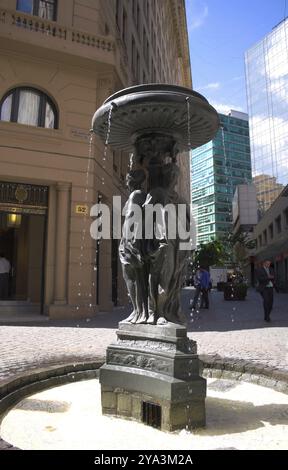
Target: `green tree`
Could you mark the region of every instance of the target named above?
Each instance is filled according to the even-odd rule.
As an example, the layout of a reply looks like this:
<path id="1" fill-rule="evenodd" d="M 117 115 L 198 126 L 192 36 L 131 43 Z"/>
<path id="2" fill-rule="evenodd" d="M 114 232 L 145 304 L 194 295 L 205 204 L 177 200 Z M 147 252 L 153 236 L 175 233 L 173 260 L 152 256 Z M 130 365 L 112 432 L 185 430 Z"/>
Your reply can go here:
<path id="1" fill-rule="evenodd" d="M 235 234 L 231 233 L 227 233 L 226 235 L 222 236 L 220 240 L 223 245 L 225 253 L 224 256 L 225 262 L 235 267 L 242 267 L 243 262 L 247 256 L 248 250 L 255 247 L 255 240 L 250 238 L 250 234 L 245 232 Z"/>
<path id="2" fill-rule="evenodd" d="M 226 256 L 224 244 L 220 240 L 215 240 L 205 244 L 201 244 L 199 249 L 194 252 L 194 267 L 201 266 L 207 268 L 214 265 L 221 266 L 225 263 Z"/>

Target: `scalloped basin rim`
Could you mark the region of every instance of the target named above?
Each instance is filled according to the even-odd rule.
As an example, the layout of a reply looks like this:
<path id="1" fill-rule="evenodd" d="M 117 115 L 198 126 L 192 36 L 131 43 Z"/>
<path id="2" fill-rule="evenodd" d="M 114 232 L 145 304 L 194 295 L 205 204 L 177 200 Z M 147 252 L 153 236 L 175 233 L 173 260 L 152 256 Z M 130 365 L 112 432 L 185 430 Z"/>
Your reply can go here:
<path id="1" fill-rule="evenodd" d="M 163 84 L 148 84 L 146 85 L 139 85 L 126 88 L 115 93 L 111 95 L 105 100 L 103 104 L 109 103 L 115 99 L 120 97 L 124 95 L 139 93 L 158 93 L 167 94 L 167 92 L 177 94 L 185 95 L 189 97 L 194 97 L 206 101 L 207 104 L 209 104 L 208 100 L 204 96 L 197 92 L 191 89 L 184 87 L 175 85 Z"/>
<path id="2" fill-rule="evenodd" d="M 108 122 L 112 123 L 109 132 L 109 145 L 115 149 L 128 149 L 133 151 L 136 133 L 141 138 L 141 133 L 152 134 L 157 128 L 157 133 L 170 134 L 181 149 L 186 151 L 200 146 L 213 139 L 219 127 L 220 121 L 217 112 L 202 95 L 187 88 L 170 85 L 155 85 L 150 84 L 132 87 L 118 91 L 105 100 L 104 104 L 95 112 L 92 121 L 93 131 L 106 143 L 108 130 Z"/>
<path id="3" fill-rule="evenodd" d="M 120 95 L 116 98 L 114 94 L 110 102 L 106 100 L 102 106 L 95 112 L 92 123 L 94 123 L 97 118 L 108 112 L 112 103 L 114 104 L 113 114 L 117 113 L 118 107 L 124 113 L 123 107 L 127 106 L 136 108 L 145 103 L 153 107 L 158 105 L 170 107 L 175 106 L 176 103 L 183 104 L 186 106 L 185 96 L 178 93 L 169 93 L 168 96 L 166 92 L 148 93 L 140 92 L 127 95 Z M 191 96 L 190 107 L 192 113 L 197 105 L 204 108 L 206 107 L 208 112 L 211 112 L 211 108 L 213 109 L 207 100 L 201 100 L 199 96 Z M 142 109 L 142 113 L 147 110 Z"/>

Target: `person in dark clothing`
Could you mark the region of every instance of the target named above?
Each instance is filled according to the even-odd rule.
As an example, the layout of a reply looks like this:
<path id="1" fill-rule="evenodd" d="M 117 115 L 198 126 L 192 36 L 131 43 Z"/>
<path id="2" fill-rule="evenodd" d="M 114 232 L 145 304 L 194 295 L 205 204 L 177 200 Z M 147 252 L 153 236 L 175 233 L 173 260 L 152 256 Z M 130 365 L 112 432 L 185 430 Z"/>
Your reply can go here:
<path id="1" fill-rule="evenodd" d="M 270 316 L 273 306 L 273 298 L 274 278 L 274 274 L 271 268 L 270 269 L 271 264 L 270 260 L 265 260 L 261 268 L 257 271 L 256 275 L 258 283 L 258 291 L 261 295 L 263 299 L 264 315 L 264 319 L 266 322 L 270 322 Z"/>
<path id="2" fill-rule="evenodd" d="M 200 279 L 201 273 L 199 269 L 198 268 L 194 276 L 194 278 L 193 285 L 194 283 L 195 291 L 194 298 L 192 304 L 190 308 L 193 310 L 196 308 L 201 291 L 201 284 Z"/>
<path id="3" fill-rule="evenodd" d="M 205 268 L 201 267 L 200 270 L 201 271 L 200 278 L 201 291 L 202 295 L 201 300 L 201 304 L 200 308 L 204 308 L 209 309 L 209 295 L 210 279 L 210 275 L 208 271 Z"/>
<path id="4" fill-rule="evenodd" d="M 4 254 L 0 253 L 0 299 L 5 301 L 8 297 L 9 293 L 9 274 L 11 269 L 11 265 L 9 261 L 5 258 Z"/>

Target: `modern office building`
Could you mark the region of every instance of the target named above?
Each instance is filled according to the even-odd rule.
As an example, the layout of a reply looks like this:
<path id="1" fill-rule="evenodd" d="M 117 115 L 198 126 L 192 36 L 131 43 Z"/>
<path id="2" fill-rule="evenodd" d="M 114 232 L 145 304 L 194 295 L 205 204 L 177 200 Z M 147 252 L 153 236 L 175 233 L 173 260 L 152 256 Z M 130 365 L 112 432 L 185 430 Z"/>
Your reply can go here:
<path id="1" fill-rule="evenodd" d="M 221 236 L 232 230 L 232 201 L 234 192 L 237 185 L 251 182 L 251 162 L 249 140 L 248 117 L 245 113 L 231 111 L 228 115 L 220 114 L 221 127 L 213 140 L 193 151 L 191 158 L 191 179 L 193 211 L 197 226 L 197 244 L 206 243 Z"/>
<path id="2" fill-rule="evenodd" d="M 258 199 L 261 212 L 268 209 L 281 192 L 288 181 L 288 70 L 288 18 L 286 18 L 259 42 L 248 50 L 245 55 L 246 79 L 250 136 L 252 160 L 252 170 L 255 184 L 258 189 Z"/>
<path id="3" fill-rule="evenodd" d="M 270 259 L 273 263 L 278 287 L 282 291 L 288 292 L 288 185 L 287 185 L 265 213 L 260 221 L 254 228 L 254 237 L 256 245 L 254 254 L 256 265 L 266 259 Z"/>
<path id="4" fill-rule="evenodd" d="M 114 302 L 128 302 L 118 259 L 118 241 L 103 240 L 96 251 L 96 242 L 90 237 L 89 230 L 92 220 L 89 215 L 91 206 L 100 200 L 111 206 L 113 195 L 122 195 L 123 203 L 127 196 L 125 180 L 130 155 L 109 150 L 104 163 L 104 145 L 95 137 L 91 146 L 89 159 L 89 131 L 93 114 L 108 96 L 120 89 L 141 83 L 160 82 L 192 87 L 184 0 L 0 0 L 0 135 L 0 249 L 12 264 L 8 302 L 0 302 L 0 314 L 13 306 L 31 311 L 34 306 L 53 317 L 91 316 L 100 311 L 110 311 Z M 179 159 L 181 167 L 180 185 L 183 197 L 190 198 L 189 157 Z"/>
<path id="5" fill-rule="evenodd" d="M 253 182 L 256 188 L 257 192 L 258 212 L 260 217 L 262 217 L 266 211 L 267 211 L 274 201 L 280 194 L 284 188 L 284 184 L 277 183 L 277 178 L 273 176 L 266 174 L 258 174 L 253 177 Z"/>
<path id="6" fill-rule="evenodd" d="M 257 201 L 257 190 L 255 184 L 243 184 L 237 186 L 233 197 L 232 207 L 233 221 L 233 235 L 244 236 L 245 243 L 240 239 L 238 239 L 233 247 L 234 258 L 244 275 L 251 285 L 254 285 L 255 262 L 255 247 L 253 242 L 254 238 L 253 230 L 257 224 L 259 219 L 259 213 Z"/>

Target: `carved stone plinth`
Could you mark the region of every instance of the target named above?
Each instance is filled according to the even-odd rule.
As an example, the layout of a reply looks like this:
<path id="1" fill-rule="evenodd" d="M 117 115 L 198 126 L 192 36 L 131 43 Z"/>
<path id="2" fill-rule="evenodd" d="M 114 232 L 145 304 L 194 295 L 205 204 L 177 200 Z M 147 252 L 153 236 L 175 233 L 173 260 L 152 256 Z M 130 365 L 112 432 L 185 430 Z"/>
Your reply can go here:
<path id="1" fill-rule="evenodd" d="M 100 374 L 102 409 L 103 414 L 115 415 L 147 423 L 147 406 L 155 409 L 159 421 L 158 425 L 152 415 L 152 424 L 166 431 L 173 431 L 177 429 L 201 427 L 205 425 L 205 412 L 206 380 L 199 376 L 199 363 L 196 342 L 188 339 L 186 327 L 180 325 L 170 324 L 164 326 L 150 325 L 132 325 L 128 323 L 120 323 L 117 333 L 117 342 L 107 348 L 106 364 L 100 368 Z"/>

